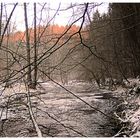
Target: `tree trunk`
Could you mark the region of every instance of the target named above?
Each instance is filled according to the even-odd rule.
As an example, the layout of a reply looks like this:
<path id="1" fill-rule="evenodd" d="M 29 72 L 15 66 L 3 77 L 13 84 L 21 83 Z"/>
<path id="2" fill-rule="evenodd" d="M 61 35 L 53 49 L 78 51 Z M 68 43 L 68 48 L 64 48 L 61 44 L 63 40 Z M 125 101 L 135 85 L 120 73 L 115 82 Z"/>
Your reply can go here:
<path id="1" fill-rule="evenodd" d="M 37 39 L 36 26 L 36 3 L 34 3 L 34 78 L 33 76 L 34 80 L 33 78 L 33 84 L 32 88 L 35 89 L 36 89 L 37 81 Z"/>
<path id="2" fill-rule="evenodd" d="M 25 21 L 26 35 L 26 43 L 27 57 L 27 66 L 28 64 L 27 73 L 27 78 L 28 86 L 30 87 L 32 83 L 31 71 L 31 67 L 30 58 L 31 60 L 30 55 L 30 40 L 29 35 L 28 24 L 27 11 L 27 7 L 25 2 L 24 4 L 24 13 Z"/>
<path id="3" fill-rule="evenodd" d="M 0 38 L 2 34 L 2 21 L 3 9 L 3 3 L 1 3 L 1 7 L 0 16 Z"/>

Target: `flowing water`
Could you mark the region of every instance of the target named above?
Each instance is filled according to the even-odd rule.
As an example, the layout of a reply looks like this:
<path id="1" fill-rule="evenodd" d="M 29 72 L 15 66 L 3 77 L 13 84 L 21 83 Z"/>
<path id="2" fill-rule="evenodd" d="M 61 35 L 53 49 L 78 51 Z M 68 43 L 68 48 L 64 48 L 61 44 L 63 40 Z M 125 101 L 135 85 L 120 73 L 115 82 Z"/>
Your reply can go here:
<path id="1" fill-rule="evenodd" d="M 48 136 L 57 137 L 75 137 L 79 136 L 94 137 L 110 137 L 114 135 L 117 131 L 116 124 L 110 118 L 99 112 L 97 110 L 101 111 L 111 117 L 112 117 L 116 106 L 119 102 L 118 98 L 113 95 L 113 93 L 107 90 L 102 90 L 94 87 L 90 84 L 86 83 L 77 83 L 65 86 L 64 87 L 89 104 L 98 109 L 96 110 L 93 109 L 61 87 L 57 85 L 53 84 L 47 84 L 41 84 L 45 90 L 44 94 L 37 95 L 31 97 L 34 115 L 39 126 L 42 132 L 44 137 Z M 36 136 L 36 133 L 32 125 L 27 108 L 24 106 L 13 106 L 9 109 L 8 118 L 5 123 L 3 129 L 4 135 L 2 132 L 1 136 L 15 136 L 13 137 L 22 136 Z"/>

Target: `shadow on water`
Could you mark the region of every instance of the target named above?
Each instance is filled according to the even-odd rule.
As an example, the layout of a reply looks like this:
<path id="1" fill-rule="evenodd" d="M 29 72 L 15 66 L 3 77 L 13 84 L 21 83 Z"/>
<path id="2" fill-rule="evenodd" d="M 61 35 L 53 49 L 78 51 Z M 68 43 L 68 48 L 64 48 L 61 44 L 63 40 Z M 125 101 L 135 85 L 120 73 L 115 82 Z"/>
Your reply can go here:
<path id="1" fill-rule="evenodd" d="M 105 93 L 101 93 L 95 94 L 95 98 L 101 100 L 103 104 L 103 106 L 99 108 L 102 108 L 104 113 L 111 117 L 113 117 L 114 116 L 115 118 L 114 113 L 115 112 L 117 111 L 117 106 L 120 102 L 121 104 L 121 99 L 117 97 L 114 96 L 112 92 L 103 92 Z M 98 122 L 99 128 L 97 128 L 101 131 L 99 131 L 99 135 L 105 137 L 111 137 L 113 136 L 120 130 L 121 126 L 121 125 L 117 120 L 108 118 L 109 117 L 106 117 L 101 114 L 99 117 L 103 116 L 102 117 L 102 118 L 104 121 L 102 123 Z"/>
<path id="2" fill-rule="evenodd" d="M 103 93 L 95 94 L 96 99 L 108 99 L 106 100 L 112 99 L 116 99 L 117 101 L 118 98 L 114 96 L 113 96 L 111 92 L 106 92 L 108 93 Z"/>

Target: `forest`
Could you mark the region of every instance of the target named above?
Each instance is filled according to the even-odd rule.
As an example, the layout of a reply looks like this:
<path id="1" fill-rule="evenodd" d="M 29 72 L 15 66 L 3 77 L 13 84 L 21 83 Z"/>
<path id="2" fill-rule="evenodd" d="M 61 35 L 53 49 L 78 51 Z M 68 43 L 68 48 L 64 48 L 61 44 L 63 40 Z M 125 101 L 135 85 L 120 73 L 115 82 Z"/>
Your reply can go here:
<path id="1" fill-rule="evenodd" d="M 64 4 L 60 2 L 57 6 L 53 7 L 48 3 L 6 3 L 2 2 L 0 5 L 0 137 L 140 137 L 140 131 L 140 76 L 140 3 L 98 3 L 94 2 L 78 3 L 77 2 Z M 107 4 L 107 9 L 103 11 L 101 9 L 105 8 Z M 59 24 L 64 22 L 68 24 Z"/>

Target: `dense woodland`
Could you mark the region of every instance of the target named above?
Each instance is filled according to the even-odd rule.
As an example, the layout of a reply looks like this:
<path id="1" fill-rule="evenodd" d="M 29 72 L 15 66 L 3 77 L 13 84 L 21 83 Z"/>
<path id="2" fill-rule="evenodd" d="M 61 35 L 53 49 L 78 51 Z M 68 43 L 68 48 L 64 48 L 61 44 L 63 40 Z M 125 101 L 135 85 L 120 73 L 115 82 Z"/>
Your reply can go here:
<path id="1" fill-rule="evenodd" d="M 100 67 L 100 71 L 104 70 L 106 77 L 107 77 L 111 76 L 118 79 L 122 78 L 125 79 L 129 77 L 137 77 L 139 74 L 139 66 L 140 68 L 139 61 L 139 38 L 138 40 L 139 32 L 139 4 L 126 4 L 128 3 L 122 4 L 117 3 L 113 4 L 110 4 L 108 13 L 106 14 L 100 15 L 98 11 L 94 14 L 90 27 L 92 31 L 90 34 L 96 47 L 97 51 L 98 53 L 99 51 L 99 56 L 101 55 L 104 60 L 104 63 L 101 59 L 99 63 L 102 63 Z"/>
<path id="2" fill-rule="evenodd" d="M 10 14 L 7 13 L 8 8 L 8 4 L 1 3 L 0 14 L 0 85 L 6 89 L 12 88 L 16 83 L 24 83 L 28 89 L 27 100 L 29 103 L 28 107 L 33 124 L 38 136 L 42 136 L 41 131 L 38 126 L 30 105 L 31 101 L 29 91 L 31 89 L 37 90 L 41 83 L 46 83 L 51 81 L 63 88 L 68 92 L 70 91 L 64 86 L 68 85 L 72 81 L 83 81 L 95 85 L 99 88 L 109 86 L 109 90 L 115 90 L 119 87 L 126 87 L 125 82 L 130 83 L 129 79 L 134 79 L 139 78 L 140 74 L 140 21 L 140 3 L 110 3 L 108 6 L 108 11 L 105 13 L 100 13 L 98 9 L 102 4 L 93 3 L 75 4 L 71 5 L 65 9 L 57 8 L 55 14 L 42 25 L 40 24 L 42 20 L 42 13 L 45 12 L 49 15 L 45 10 L 46 3 L 44 4 L 33 3 L 33 25 L 31 28 L 28 23 L 30 19 L 28 17 L 28 3 L 21 4 L 24 12 L 24 17 L 25 31 L 17 31 L 14 24 L 11 19 L 15 10 L 19 3 L 13 4 L 13 8 Z M 63 26 L 52 23 L 60 10 L 65 11 L 69 9 L 73 9 L 72 20 L 68 25 Z M 92 106 L 81 98 L 74 94 L 74 96 L 82 101 L 92 108 Z M 40 5 L 41 7 L 40 13 L 36 10 Z M 103 112 L 93 107 L 97 111 L 104 115 Z M 80 21 L 80 25 L 76 23 Z"/>

